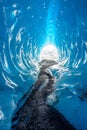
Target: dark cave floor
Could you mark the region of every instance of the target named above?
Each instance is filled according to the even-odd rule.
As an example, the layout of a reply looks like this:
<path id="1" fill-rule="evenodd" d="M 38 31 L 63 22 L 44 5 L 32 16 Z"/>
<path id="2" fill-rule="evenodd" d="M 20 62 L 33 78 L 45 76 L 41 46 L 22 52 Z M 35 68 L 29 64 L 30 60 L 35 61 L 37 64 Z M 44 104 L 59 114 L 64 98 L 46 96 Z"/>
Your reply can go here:
<path id="1" fill-rule="evenodd" d="M 30 95 L 28 95 L 27 99 L 23 106 L 15 113 L 15 115 L 12 120 L 12 130 L 75 130 L 75 128 L 65 119 L 63 115 L 53 108 L 48 105 L 47 106 L 46 99 L 47 101 L 47 96 L 53 92 L 55 88 L 54 86 L 55 78 L 48 72 L 42 70 L 39 75 L 37 81 L 33 87 L 32 91 Z M 17 120 L 17 123 L 14 125 L 13 125 L 16 120 Z"/>
<path id="2" fill-rule="evenodd" d="M 47 105 L 45 100 L 44 97 L 43 93 L 36 91 L 38 92 L 33 93 L 27 100 L 24 105 L 16 114 L 17 118 L 19 118 L 18 123 L 11 129 L 16 130 L 74 130 L 73 126 L 65 119 L 63 115 L 58 112 L 58 111 L 51 107 Z M 13 118 L 13 122 L 15 119 L 16 118 Z"/>

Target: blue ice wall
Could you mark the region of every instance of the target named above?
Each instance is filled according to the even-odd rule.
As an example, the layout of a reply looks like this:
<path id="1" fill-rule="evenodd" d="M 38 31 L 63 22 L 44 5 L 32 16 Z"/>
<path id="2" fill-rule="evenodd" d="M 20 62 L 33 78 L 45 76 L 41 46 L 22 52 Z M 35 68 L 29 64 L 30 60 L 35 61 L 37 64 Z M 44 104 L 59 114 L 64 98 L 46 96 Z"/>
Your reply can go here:
<path id="1" fill-rule="evenodd" d="M 87 0 L 72 0 L 74 1 L 66 0 L 26 0 L 26 3 L 24 0 L 18 1 L 20 0 L 1 0 L 0 3 L 0 130 L 10 130 L 12 114 L 17 107 L 17 103 L 27 90 L 30 89 L 32 84 L 36 81 L 38 75 L 39 69 L 39 64 L 38 66 L 39 59 L 39 55 L 42 48 L 46 43 L 51 41 L 53 45 L 54 43 L 58 50 L 59 56 L 58 63 L 59 61 L 60 68 L 55 69 L 54 75 L 57 76 L 60 72 L 60 76 L 56 83 L 56 88 L 55 92 L 59 99 L 57 103 L 54 107 L 64 114 L 65 117 L 74 125 L 76 129 L 86 130 L 87 128 L 86 122 L 87 118 L 87 111 L 86 113 L 87 105 L 87 12 Z"/>

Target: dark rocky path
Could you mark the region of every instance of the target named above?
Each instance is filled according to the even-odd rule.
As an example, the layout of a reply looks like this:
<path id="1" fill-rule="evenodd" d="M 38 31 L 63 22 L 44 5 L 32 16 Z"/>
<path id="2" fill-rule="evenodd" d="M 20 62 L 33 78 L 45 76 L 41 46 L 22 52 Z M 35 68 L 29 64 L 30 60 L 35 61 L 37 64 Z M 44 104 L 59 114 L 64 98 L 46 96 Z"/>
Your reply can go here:
<path id="1" fill-rule="evenodd" d="M 47 105 L 46 101 L 47 97 L 50 93 L 54 91 L 55 88 L 54 87 L 55 78 L 47 71 L 43 71 L 43 69 L 42 69 L 39 75 L 38 79 L 36 83 L 33 87 L 32 91 L 30 95 L 27 99 L 25 103 L 21 109 L 15 114 L 17 116 L 13 118 L 12 122 L 14 123 L 15 120 L 18 119 L 17 124 L 12 126 L 12 130 L 74 130 L 73 126 L 69 124 L 69 122 L 65 119 L 63 115 L 58 112 L 58 111 L 51 107 Z"/>

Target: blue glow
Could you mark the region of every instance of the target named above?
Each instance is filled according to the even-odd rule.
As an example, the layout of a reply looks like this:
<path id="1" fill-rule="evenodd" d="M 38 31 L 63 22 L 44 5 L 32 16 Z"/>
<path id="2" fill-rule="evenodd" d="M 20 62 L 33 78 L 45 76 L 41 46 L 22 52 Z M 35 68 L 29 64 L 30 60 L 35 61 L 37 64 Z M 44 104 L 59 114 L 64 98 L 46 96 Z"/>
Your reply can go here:
<path id="1" fill-rule="evenodd" d="M 46 39 L 46 43 L 50 43 L 54 44 L 55 43 L 56 29 L 56 24 L 57 18 L 59 7 L 59 1 L 55 0 L 51 0 L 48 10 L 47 14 L 46 23 L 46 34 L 47 38 Z"/>
<path id="2" fill-rule="evenodd" d="M 40 52 L 44 49 L 42 48 L 48 44 L 54 45 L 58 51 L 58 66 L 52 71 L 54 76 L 56 76 L 56 88 L 55 92 L 59 99 L 56 105 L 56 109 L 63 113 L 70 123 L 74 125 L 77 130 L 79 129 L 86 130 L 87 128 L 87 12 L 87 0 L 25 0 L 1 0 L 0 3 L 0 130 L 10 130 L 11 125 L 11 121 L 12 115 L 17 106 L 17 103 L 26 92 L 26 91 L 31 89 L 31 85 L 34 84 L 37 79 L 40 67 L 39 64 L 39 60 Z M 55 57 L 51 57 L 52 61 Z M 47 50 L 51 50 L 48 47 Z M 46 55 L 48 52 L 46 51 Z"/>

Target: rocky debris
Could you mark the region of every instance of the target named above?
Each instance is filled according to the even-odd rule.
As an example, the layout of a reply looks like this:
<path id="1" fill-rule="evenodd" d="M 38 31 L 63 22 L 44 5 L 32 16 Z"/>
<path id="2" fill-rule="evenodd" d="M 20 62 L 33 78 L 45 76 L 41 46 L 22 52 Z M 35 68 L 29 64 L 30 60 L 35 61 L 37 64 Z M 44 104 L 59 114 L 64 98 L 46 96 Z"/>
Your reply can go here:
<path id="1" fill-rule="evenodd" d="M 14 126 L 13 124 L 12 126 L 12 130 L 74 130 L 73 126 L 69 124 L 69 123 L 63 116 L 63 115 L 58 112 L 58 111 L 51 107 L 47 105 L 46 100 L 47 100 L 47 96 L 53 92 L 55 88 L 54 84 L 55 82 L 55 78 L 47 71 L 42 69 L 39 74 L 37 82 L 33 86 L 32 91 L 30 95 L 27 99 L 22 108 L 18 110 L 14 117 L 13 118 L 12 122 L 15 123 L 13 122 L 17 121 L 17 124 L 16 122 Z M 47 83 L 46 81 L 47 79 Z"/>

